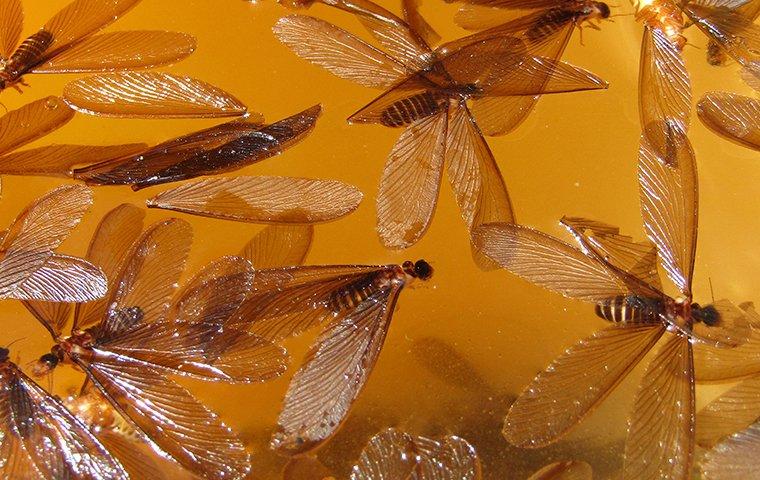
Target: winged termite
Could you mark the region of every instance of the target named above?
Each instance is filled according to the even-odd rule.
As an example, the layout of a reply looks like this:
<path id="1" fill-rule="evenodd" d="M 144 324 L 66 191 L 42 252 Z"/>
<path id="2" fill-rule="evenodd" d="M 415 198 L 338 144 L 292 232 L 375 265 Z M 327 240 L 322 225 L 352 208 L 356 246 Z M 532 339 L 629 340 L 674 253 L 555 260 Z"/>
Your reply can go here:
<path id="1" fill-rule="evenodd" d="M 0 348 L 0 474 L 1 478 L 55 480 L 63 478 L 99 479 L 104 478 L 125 480 L 129 477 L 122 466 L 84 425 L 72 415 L 60 401 L 49 394 L 20 370 L 9 358 L 8 348 Z"/>
<path id="2" fill-rule="evenodd" d="M 19 44 L 23 20 L 23 13 L 20 0 L 4 0 L 4 14 L 0 19 L 0 29 L 3 33 L 0 42 L 0 90 L 10 87 L 19 88 L 18 84 L 25 85 L 23 76 L 29 73 L 99 72 L 152 67 L 173 63 L 191 54 L 195 48 L 195 39 L 187 34 L 159 31 L 129 31 L 92 35 L 116 20 L 137 4 L 140 0 L 75 0 L 52 17 L 42 28 Z"/>
<path id="3" fill-rule="evenodd" d="M 748 428 L 729 437 L 706 453 L 701 462 L 701 468 L 702 478 L 706 480 L 739 480 L 755 478 L 760 474 L 760 457 L 756 454 L 760 446 L 760 423 L 756 423 Z"/>
<path id="4" fill-rule="evenodd" d="M 247 107 L 241 101 L 222 89 L 195 78 L 159 72 L 122 72 L 97 75 L 84 78 L 71 82 L 64 87 L 63 98 L 73 109 L 86 114 L 114 117 L 139 118 L 213 118 L 246 115 Z M 250 120 L 259 122 L 264 119 L 258 114 L 253 113 Z"/>
<path id="5" fill-rule="evenodd" d="M 464 439 L 450 434 L 438 440 L 421 436 L 412 435 L 393 428 L 389 428 L 375 435 L 363 450 L 358 462 L 352 469 L 350 480 L 365 480 L 386 478 L 390 479 L 413 478 L 421 480 L 476 480 L 481 478 L 481 468 L 476 450 Z"/>
<path id="6" fill-rule="evenodd" d="M 645 228 L 652 243 L 637 243 L 611 226 L 578 218 L 564 218 L 563 223 L 581 245 L 579 249 L 527 227 L 507 224 L 492 224 L 476 229 L 474 239 L 485 253 L 514 274 L 565 296 L 596 303 L 596 315 L 615 324 L 572 346 L 535 378 L 512 406 L 505 420 L 504 434 L 508 441 L 518 446 L 534 448 L 553 443 L 578 423 L 611 392 L 667 331 L 671 333 L 650 363 L 635 397 L 625 448 L 624 479 L 664 478 L 690 478 L 694 450 L 694 371 L 691 341 L 700 341 L 719 346 L 735 346 L 746 341 L 750 333 L 746 315 L 726 300 L 705 307 L 693 302 L 691 286 L 697 230 L 697 182 L 695 161 L 688 140 L 676 133 L 677 162 L 671 163 L 658 156 L 646 135 L 642 135 L 639 156 L 639 176 L 642 212 Z M 681 294 L 677 300 L 663 293 L 656 270 L 656 258 Z"/>
<path id="7" fill-rule="evenodd" d="M 276 341 L 299 334 L 324 323 L 322 331 L 312 346 L 301 367 L 291 381 L 271 444 L 279 452 L 289 455 L 299 454 L 316 448 L 334 434 L 344 421 L 352 404 L 361 392 L 381 351 L 399 294 L 404 287 L 415 280 L 427 280 L 433 275 L 432 267 L 423 260 L 396 265 L 299 266 L 258 270 L 253 287 L 243 303 L 226 324 L 234 328 L 245 328 L 266 339 Z"/>
<path id="8" fill-rule="evenodd" d="M 697 381 L 721 381 L 736 380 L 760 374 L 760 316 L 756 311 L 752 302 L 746 302 L 739 305 L 739 307 L 749 319 L 752 331 L 750 337 L 747 342 L 737 347 L 729 349 L 716 349 L 701 345 L 695 345 L 694 357 L 696 366 Z"/>
<path id="9" fill-rule="evenodd" d="M 141 144 L 130 144 L 107 146 L 63 145 L 51 145 L 15 152 L 13 151 L 63 126 L 73 118 L 74 112 L 59 98 L 51 96 L 27 104 L 0 117 L 0 170 L 0 174 L 21 175 L 46 175 L 68 177 L 74 165 L 103 161 L 112 158 L 136 153 L 147 146 Z"/>
<path id="10" fill-rule="evenodd" d="M 317 105 L 270 125 L 263 125 L 253 119 L 237 120 L 172 139 L 140 152 L 74 170 L 73 176 L 91 185 L 131 185 L 134 191 L 151 186 L 236 170 L 279 154 L 305 137 L 311 132 L 321 111 L 321 107 Z"/>
<path id="11" fill-rule="evenodd" d="M 204 269 L 171 300 L 188 253 L 192 234 L 188 223 L 174 219 L 158 222 L 141 234 L 141 214 L 132 206 L 121 206 L 105 217 L 90 245 L 87 258 L 103 260 L 106 270 L 114 271 L 106 301 L 92 306 L 77 306 L 70 336 L 63 335 L 64 322 L 36 315 L 57 342 L 50 354 L 43 355 L 37 366 L 38 373 L 44 373 L 62 362 L 71 363 L 86 373 L 90 382 L 120 415 L 155 449 L 172 458 L 191 472 L 207 478 L 241 478 L 250 468 L 248 455 L 240 441 L 222 421 L 167 375 L 176 374 L 202 379 L 241 382 L 260 382 L 279 376 L 285 369 L 286 354 L 282 349 L 253 334 L 222 326 L 220 322 L 237 308 L 251 286 L 253 271 L 247 260 L 231 257 L 223 258 Z M 131 247 L 128 240 L 137 237 Z"/>
<path id="12" fill-rule="evenodd" d="M 591 467 L 587 462 L 571 460 L 569 461 L 560 461 L 547 465 L 529 477 L 528 480 L 591 480 L 593 477 L 593 472 Z"/>
<path id="13" fill-rule="evenodd" d="M 82 259 L 59 254 L 54 252 L 77 225 L 92 203 L 92 192 L 85 186 L 62 186 L 31 203 L 13 222 L 0 241 L 0 298 L 9 298 L 23 300 L 38 300 L 59 302 L 92 301 L 103 297 L 106 292 L 106 279 L 99 268 Z"/>
<path id="14" fill-rule="evenodd" d="M 196 215 L 244 222 L 282 224 L 305 224 L 331 221 L 351 213 L 358 207 L 363 195 L 359 190 L 352 186 L 337 181 L 284 177 L 218 177 L 189 183 L 160 193 L 146 202 L 148 207 L 166 209 Z"/>
<path id="15" fill-rule="evenodd" d="M 502 114 L 498 100 L 514 96 L 605 88 L 607 84 L 587 71 L 550 59 L 528 55 L 519 40 L 508 36 L 494 36 L 470 42 L 460 48 L 440 48 L 433 51 L 412 28 L 400 19 L 389 22 L 358 16 L 390 54 L 384 53 L 355 36 L 329 23 L 308 16 L 293 15 L 280 19 L 274 28 L 275 35 L 298 55 L 325 68 L 335 75 L 372 87 L 389 89 L 385 93 L 349 118 L 349 122 L 370 123 L 405 128 L 388 159 L 382 176 L 377 202 L 377 227 L 382 243 L 388 248 L 404 248 L 416 243 L 424 234 L 431 222 L 437 199 L 443 167 L 447 160 L 449 177 L 467 227 L 491 221 L 515 221 L 507 191 L 492 154 L 470 110 L 487 110 L 492 120 Z M 496 131 L 489 126 L 487 133 Z"/>
<path id="16" fill-rule="evenodd" d="M 707 45 L 706 56 L 708 63 L 714 66 L 725 65 L 728 59 L 728 55 L 726 53 L 715 40 L 709 40 Z M 760 15 L 760 1 L 755 0 L 751 0 L 745 2 L 736 8 L 737 13 L 751 22 L 754 22 Z"/>

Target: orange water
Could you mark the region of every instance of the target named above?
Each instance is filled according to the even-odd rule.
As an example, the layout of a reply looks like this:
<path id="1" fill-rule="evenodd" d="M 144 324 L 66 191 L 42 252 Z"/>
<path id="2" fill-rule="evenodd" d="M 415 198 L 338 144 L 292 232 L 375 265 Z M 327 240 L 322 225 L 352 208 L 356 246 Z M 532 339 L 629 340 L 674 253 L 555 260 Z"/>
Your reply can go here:
<path id="1" fill-rule="evenodd" d="M 549 462 L 571 457 L 590 462 L 601 479 L 620 467 L 627 414 L 641 370 L 637 369 L 596 412 L 557 445 L 534 451 L 510 448 L 499 433 L 510 401 L 553 357 L 578 340 L 603 326 L 589 305 L 544 291 L 502 271 L 483 273 L 471 261 L 467 234 L 448 186 L 444 183 L 433 225 L 422 241 L 407 251 L 385 251 L 374 232 L 374 199 L 383 163 L 400 131 L 379 126 L 348 126 L 344 119 L 380 93 L 337 78 L 300 59 L 276 41 L 269 29 L 287 10 L 271 2 L 248 3 L 240 0 L 146 0 L 108 29 L 165 29 L 193 33 L 200 47 L 192 57 L 166 70 L 195 76 L 226 89 L 272 122 L 320 102 L 325 109 L 313 135 L 281 156 L 244 169 L 240 174 L 267 174 L 339 179 L 362 189 L 366 198 L 356 213 L 336 222 L 317 227 L 309 264 L 359 263 L 381 264 L 425 257 L 437 269 L 429 284 L 403 292 L 381 358 L 342 431 L 319 452 L 319 458 L 343 479 L 371 435 L 390 425 L 418 434 L 454 433 L 468 439 L 481 454 L 486 479 L 520 479 Z M 603 24 L 601 32 L 584 30 L 584 46 L 575 34 L 564 58 L 609 80 L 610 90 L 545 96 L 527 122 L 510 136 L 488 139 L 507 183 L 520 222 L 561 237 L 565 234 L 556 221 L 564 214 L 584 216 L 619 225 L 627 233 L 642 238 L 636 170 L 639 131 L 636 92 L 641 27 L 628 15 Z M 708 276 L 712 279 L 717 297 L 760 302 L 760 259 L 756 248 L 760 225 L 760 203 L 756 199 L 760 177 L 757 154 L 716 137 L 695 119 L 691 133 L 700 171 L 700 234 L 694 285 L 697 301 L 709 300 Z M 230 386 L 187 381 L 187 385 L 244 436 L 253 456 L 254 478 L 279 478 L 284 460 L 266 449 L 293 368 L 283 377 L 266 385 Z M 117 120 L 77 115 L 69 125 L 35 143 L 154 143 L 216 123 L 209 120 Z M 189 263 L 189 274 L 218 256 L 237 252 L 262 226 L 180 215 L 192 224 L 196 238 Z M 1 302 L 4 325 L 0 343 L 24 337 L 13 349 L 23 365 L 50 348 L 46 332 L 17 301 Z M 717 69 L 705 65 L 704 36 L 690 28 L 687 36 L 694 46 L 685 49 L 696 99 L 711 88 L 751 94 L 738 78 L 736 65 Z M 122 202 L 140 204 L 166 186 L 137 192 L 121 187 L 97 189 L 94 209 L 61 249 L 68 254 L 84 254 L 90 235 L 105 212 Z M 4 177 L 0 225 L 7 225 L 26 203 L 61 183 L 58 179 Z M 60 94 L 64 84 L 77 76 L 32 75 L 23 96 L 7 90 L 0 99 L 10 110 L 42 96 Z M 452 24 L 454 6 L 428 0 L 422 11 L 447 39 L 464 34 Z M 25 34 L 30 34 L 67 1 L 27 1 Z M 366 37 L 364 30 L 349 16 L 317 5 L 308 12 Z M 81 382 L 82 374 L 61 367 L 55 377 L 55 392 L 62 394 Z M 461 358 L 449 365 L 441 361 L 451 356 L 426 354 L 430 336 L 455 350 Z M 297 366 L 314 333 L 287 343 Z M 698 388 L 699 407 L 722 387 Z M 147 221 L 167 218 L 170 213 L 150 210 Z M 626 2 L 613 10 L 625 13 L 634 11 Z M 397 11 L 395 2 L 380 2 Z"/>

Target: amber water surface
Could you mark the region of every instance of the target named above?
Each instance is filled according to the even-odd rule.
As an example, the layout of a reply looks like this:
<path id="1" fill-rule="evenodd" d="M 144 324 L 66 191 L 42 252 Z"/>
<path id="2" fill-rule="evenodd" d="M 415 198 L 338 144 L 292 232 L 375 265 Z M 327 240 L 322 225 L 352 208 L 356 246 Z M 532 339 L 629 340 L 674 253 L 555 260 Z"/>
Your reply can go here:
<path id="1" fill-rule="evenodd" d="M 272 2 L 249 3 L 239 0 L 145 0 L 108 29 L 167 29 L 195 34 L 199 47 L 189 59 L 164 70 L 199 77 L 231 92 L 271 122 L 321 102 L 324 111 L 312 136 L 280 156 L 240 170 L 245 175 L 282 175 L 337 179 L 358 186 L 366 196 L 358 211 L 340 221 L 318 226 L 308 264 L 383 264 L 424 257 L 436 268 L 432 281 L 403 292 L 380 360 L 342 430 L 317 455 L 342 479 L 371 435 L 390 425 L 421 435 L 456 434 L 472 442 L 482 459 L 486 479 L 522 479 L 548 462 L 571 458 L 590 462 L 597 478 L 607 478 L 621 466 L 627 416 L 642 369 L 638 368 L 585 422 L 557 444 L 537 451 L 511 448 L 499 433 L 511 401 L 554 357 L 581 338 L 604 326 L 590 305 L 560 297 L 500 271 L 484 273 L 471 260 L 467 233 L 448 185 L 444 182 L 432 227 L 422 241 L 406 251 L 384 250 L 375 233 L 375 196 L 383 163 L 400 131 L 379 126 L 348 126 L 344 119 L 380 93 L 340 79 L 296 57 L 273 37 L 270 26 L 290 11 Z M 602 24 L 602 30 L 575 33 L 563 59 L 590 70 L 610 82 L 609 90 L 545 96 L 527 121 L 512 134 L 488 140 L 507 183 L 519 222 L 563 238 L 558 221 L 562 215 L 584 216 L 619 225 L 625 232 L 642 239 L 636 170 L 639 130 L 636 95 L 641 27 L 628 15 Z M 694 286 L 697 302 L 710 300 L 708 278 L 712 279 L 716 297 L 760 302 L 760 215 L 758 154 L 715 137 L 694 118 L 690 137 L 697 155 L 700 183 L 700 226 Z M 189 381 L 184 383 L 243 435 L 253 458 L 253 479 L 278 479 L 285 460 L 266 448 L 293 368 L 282 378 L 264 385 L 234 386 Z M 139 142 L 154 143 L 217 123 L 209 120 L 119 120 L 78 115 L 68 125 L 32 146 L 54 143 L 109 144 Z M 195 240 L 185 278 L 213 258 L 236 253 L 262 226 L 179 215 L 193 225 Z M 23 338 L 12 348 L 23 366 L 50 348 L 48 334 L 17 301 L 3 301 L 0 344 Z M 705 38 L 692 27 L 685 53 L 696 99 L 710 89 L 752 94 L 738 78 L 736 66 L 714 68 L 705 64 Z M 91 235 L 103 214 L 123 201 L 139 205 L 165 186 L 133 193 L 129 188 L 97 188 L 94 209 L 61 249 L 66 253 L 84 255 Z M 4 177 L 0 223 L 5 226 L 28 202 L 63 182 L 54 178 Z M 0 100 L 9 110 L 46 95 L 58 95 L 74 75 L 30 75 L 24 94 L 4 90 Z M 453 25 L 454 6 L 427 0 L 422 12 L 447 39 L 466 33 Z M 63 0 L 26 0 L 25 36 L 32 33 L 67 1 Z M 366 37 L 366 31 L 349 15 L 318 6 L 306 11 Z M 62 395 L 77 387 L 84 375 L 65 366 L 54 375 L 54 390 Z M 314 334 L 286 343 L 297 366 Z M 697 387 L 698 408 L 722 391 L 723 386 Z M 148 222 L 170 217 L 168 212 L 149 211 Z M 629 14 L 634 9 L 626 0 L 612 12 Z M 380 3 L 398 12 L 395 1 Z"/>

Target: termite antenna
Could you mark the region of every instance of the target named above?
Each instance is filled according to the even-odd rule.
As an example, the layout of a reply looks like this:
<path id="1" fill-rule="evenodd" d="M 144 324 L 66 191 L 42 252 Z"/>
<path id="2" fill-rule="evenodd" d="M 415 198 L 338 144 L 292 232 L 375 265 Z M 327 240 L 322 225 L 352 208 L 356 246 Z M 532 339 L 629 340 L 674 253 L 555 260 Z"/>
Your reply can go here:
<path id="1" fill-rule="evenodd" d="M 15 340 L 6 345 L 5 348 L 8 349 L 14 344 L 18 342 L 26 339 L 26 337 L 20 337 L 22 338 L 18 338 Z"/>
<path id="2" fill-rule="evenodd" d="M 708 277 L 708 280 L 710 288 L 712 303 L 715 303 L 715 299 L 714 294 L 713 287 L 711 279 L 711 277 Z"/>

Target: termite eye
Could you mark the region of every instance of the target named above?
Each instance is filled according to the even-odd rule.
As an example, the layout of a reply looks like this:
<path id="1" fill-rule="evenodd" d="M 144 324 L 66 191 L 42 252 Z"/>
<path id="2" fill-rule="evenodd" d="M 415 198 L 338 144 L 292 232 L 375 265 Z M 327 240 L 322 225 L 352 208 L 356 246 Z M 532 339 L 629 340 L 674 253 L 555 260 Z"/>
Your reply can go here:
<path id="1" fill-rule="evenodd" d="M 418 260 L 414 265 L 414 270 L 417 277 L 423 280 L 427 280 L 432 276 L 433 272 L 433 268 L 429 263 L 424 260 Z"/>
<path id="2" fill-rule="evenodd" d="M 603 18 L 608 18 L 610 15 L 610 9 L 608 5 L 601 2 L 597 4 L 597 7 L 599 11 L 600 16 Z"/>
<path id="3" fill-rule="evenodd" d="M 58 364 L 59 360 L 57 356 L 52 353 L 48 353 L 43 355 L 40 357 L 40 362 L 44 363 L 44 364 L 49 366 L 54 367 Z"/>

